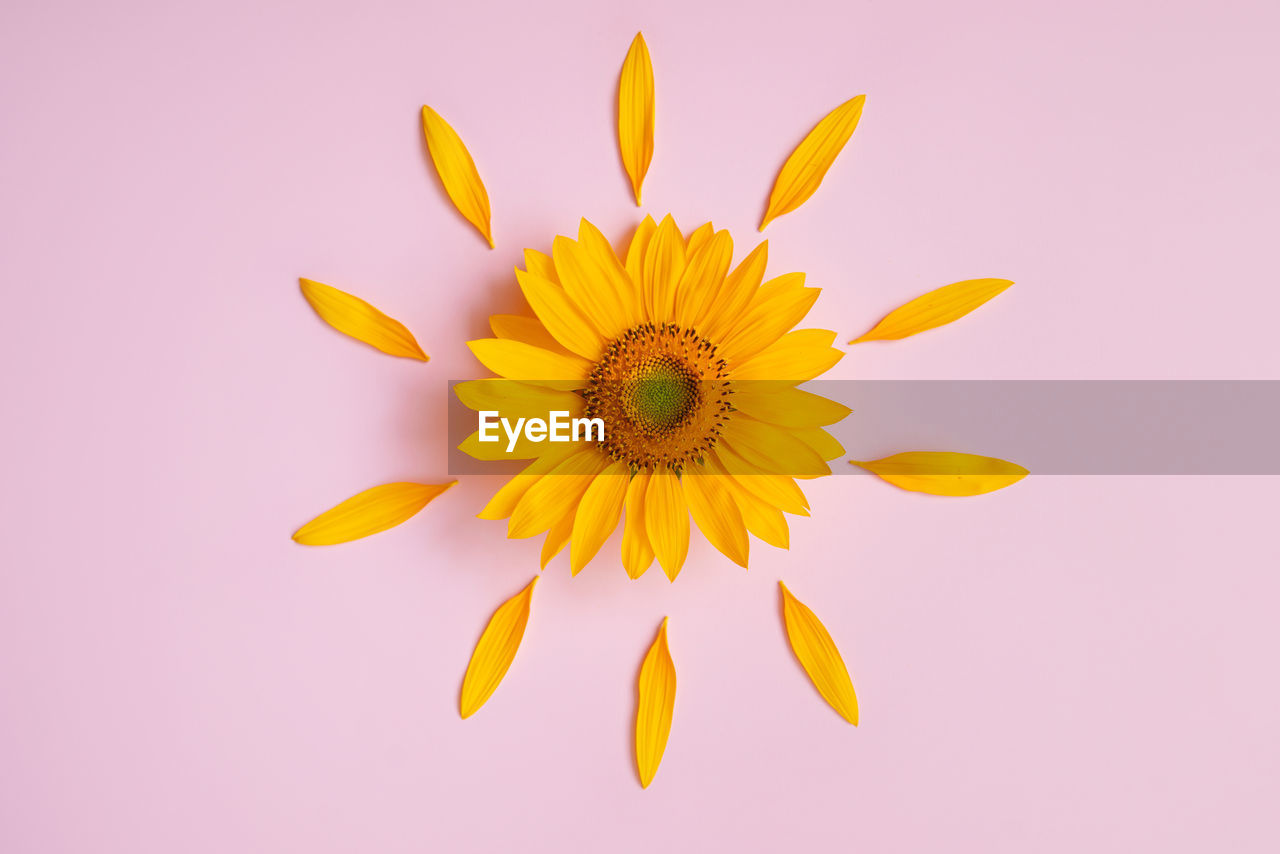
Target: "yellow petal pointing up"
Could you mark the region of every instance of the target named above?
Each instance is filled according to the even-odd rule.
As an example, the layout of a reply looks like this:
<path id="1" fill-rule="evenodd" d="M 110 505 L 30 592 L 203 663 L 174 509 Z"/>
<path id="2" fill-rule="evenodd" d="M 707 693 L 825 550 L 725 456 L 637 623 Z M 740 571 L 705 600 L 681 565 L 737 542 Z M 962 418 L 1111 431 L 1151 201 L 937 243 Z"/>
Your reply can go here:
<path id="1" fill-rule="evenodd" d="M 821 695 L 845 720 L 856 726 L 858 722 L 858 704 L 850 677 L 839 651 L 827 630 L 810 609 L 794 597 L 780 580 L 785 627 L 790 644 L 797 658 Z"/>
<path id="2" fill-rule="evenodd" d="M 641 187 L 652 158 L 654 145 L 655 103 L 653 70 L 648 49 L 642 34 L 637 33 L 625 58 L 619 81 L 618 98 L 618 133 L 621 158 L 631 183 L 637 206 L 641 205 Z"/>
<path id="3" fill-rule="evenodd" d="M 859 95 L 836 108 L 819 122 L 792 153 L 782 168 L 775 182 L 767 210 L 759 227 L 760 232 L 775 218 L 796 209 L 815 192 L 838 155 L 853 133 L 859 121 L 866 95 Z"/>
<path id="4" fill-rule="evenodd" d="M 635 735 L 636 760 L 642 787 L 647 788 L 657 771 L 663 757 L 671 726 L 676 689 L 676 674 L 667 639 L 668 618 L 664 618 L 655 640 L 644 659 L 638 681 L 638 696 Z"/>
<path id="5" fill-rule="evenodd" d="M 452 481 L 444 484 L 425 484 L 402 482 L 381 485 L 362 492 L 346 500 L 312 520 L 294 533 L 293 540 L 304 545 L 331 545 L 355 540 L 386 530 L 402 523 L 420 511 L 436 497 L 457 483 Z"/>
<path id="6" fill-rule="evenodd" d="M 481 708 L 503 679 L 518 650 L 528 621 L 533 590 L 538 578 L 534 577 L 524 589 L 497 609 L 476 645 L 465 675 L 460 698 L 460 715 L 465 719 Z"/>
<path id="7" fill-rule="evenodd" d="M 849 344 L 878 340 L 896 340 L 944 325 L 966 315 L 1010 287 L 1014 282 L 1001 279 L 976 279 L 959 282 L 942 287 L 918 297 L 891 312 L 869 331 Z"/>
<path id="8" fill-rule="evenodd" d="M 402 324 L 361 299 L 331 286 L 304 278 L 300 282 L 302 293 L 319 316 L 335 329 L 391 355 L 427 361 L 429 357 L 424 353 L 409 330 Z"/>
<path id="9" fill-rule="evenodd" d="M 472 157 L 455 131 L 438 113 L 428 106 L 424 106 L 422 112 L 424 130 L 430 155 L 447 193 L 457 209 L 485 238 L 491 249 L 495 245 L 491 232 L 489 199 Z"/>
<path id="10" fill-rule="evenodd" d="M 988 493 L 1011 485 L 1027 475 L 1028 470 L 1014 463 L 986 456 L 951 452 L 905 452 L 873 461 L 850 461 L 856 465 L 903 489 L 942 496 L 970 496 Z"/>

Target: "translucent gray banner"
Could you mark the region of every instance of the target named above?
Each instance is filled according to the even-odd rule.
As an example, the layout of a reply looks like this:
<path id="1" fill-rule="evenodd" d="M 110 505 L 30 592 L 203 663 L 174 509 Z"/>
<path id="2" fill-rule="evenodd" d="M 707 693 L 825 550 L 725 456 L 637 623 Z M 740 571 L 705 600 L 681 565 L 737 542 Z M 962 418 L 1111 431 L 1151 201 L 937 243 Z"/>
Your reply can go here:
<path id="1" fill-rule="evenodd" d="M 847 460 L 874 460 L 904 451 L 955 451 L 1010 460 L 1037 474 L 1093 475 L 1280 475 L 1280 381 L 830 381 L 809 381 L 798 388 L 847 405 L 853 413 L 825 429 L 844 447 L 845 455 L 829 462 L 834 474 L 866 474 Z M 456 448 L 478 427 L 478 414 L 462 405 L 449 384 L 450 474 L 517 472 L 525 463 L 477 460 Z M 733 384 L 738 393 L 760 400 L 791 385 L 767 380 Z"/>

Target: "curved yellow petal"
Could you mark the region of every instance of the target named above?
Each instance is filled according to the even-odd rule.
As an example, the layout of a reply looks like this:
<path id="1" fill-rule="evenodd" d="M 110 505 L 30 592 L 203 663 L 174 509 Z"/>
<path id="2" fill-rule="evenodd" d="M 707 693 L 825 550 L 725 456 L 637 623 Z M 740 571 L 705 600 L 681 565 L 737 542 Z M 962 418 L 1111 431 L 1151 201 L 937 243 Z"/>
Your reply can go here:
<path id="1" fill-rule="evenodd" d="M 681 480 L 689 510 L 694 522 L 713 546 L 732 561 L 745 568 L 748 564 L 749 546 L 746 529 L 738 506 L 722 481 L 729 479 L 726 474 L 697 473 L 687 470 Z"/>
<path id="2" fill-rule="evenodd" d="M 809 506 L 802 490 L 792 477 L 768 473 L 749 463 L 725 444 L 719 444 L 713 453 L 723 468 L 731 474 L 734 480 L 763 501 L 793 515 L 809 516 Z"/>
<path id="3" fill-rule="evenodd" d="M 536 250 L 525 248 L 524 253 L 525 266 L 527 271 L 548 280 L 555 284 L 560 284 L 553 260 L 550 256 Z"/>
<path id="4" fill-rule="evenodd" d="M 689 250 L 689 261 L 678 284 L 675 302 L 675 323 L 687 328 L 696 327 L 722 288 L 730 266 L 733 250 L 733 242 L 727 230 L 722 230 L 708 237 L 699 248 Z"/>
<path id="5" fill-rule="evenodd" d="M 623 261 L 614 250 L 609 241 L 595 225 L 584 218 L 579 223 L 578 244 L 603 276 L 610 290 L 617 294 L 624 314 L 624 326 L 628 328 L 642 322 L 638 294 Z"/>
<path id="6" fill-rule="evenodd" d="M 789 531 L 784 515 L 780 509 L 757 496 L 746 488 L 734 477 L 728 476 L 721 462 L 715 454 L 708 454 L 706 461 L 706 467 L 708 471 L 721 476 L 719 480 L 735 502 L 747 531 L 770 545 L 784 549 L 789 549 Z"/>
<path id="7" fill-rule="evenodd" d="M 835 460 L 843 456 L 845 452 L 843 446 L 834 437 L 821 427 L 791 428 L 794 436 L 814 450 L 825 461 Z"/>
<path id="8" fill-rule="evenodd" d="M 668 214 L 659 225 L 648 245 L 642 275 L 642 287 L 648 320 L 657 323 L 663 323 L 672 320 L 675 304 L 675 294 L 686 264 L 685 242 L 673 217 Z"/>
<path id="9" fill-rule="evenodd" d="M 631 183 L 637 206 L 641 205 L 641 187 L 653 155 L 655 119 L 655 98 L 653 69 L 646 43 L 641 33 L 637 33 L 624 60 L 618 86 L 618 137 L 622 161 Z"/>
<path id="10" fill-rule="evenodd" d="M 990 457 L 957 452 L 904 452 L 873 461 L 850 461 L 856 465 L 903 489 L 942 496 L 970 496 L 988 493 L 1011 485 L 1027 475 L 1028 470 L 1014 463 Z"/>
<path id="11" fill-rule="evenodd" d="M 657 229 L 657 225 L 651 216 L 647 215 L 635 229 L 624 260 L 625 267 L 633 283 L 639 306 L 643 311 L 645 304 L 645 299 L 643 285 L 644 279 L 643 275 L 647 256 L 648 247 Z"/>
<path id="12" fill-rule="evenodd" d="M 541 477 L 560 464 L 570 455 L 579 451 L 580 447 L 570 443 L 553 445 L 543 454 L 510 479 L 491 499 L 476 517 L 487 520 L 501 520 L 510 516 L 526 493 Z"/>
<path id="13" fill-rule="evenodd" d="M 764 381 L 735 383 L 732 400 L 734 408 L 760 421 L 795 428 L 831 425 L 840 421 L 852 412 L 845 405 L 821 396 L 787 385 Z"/>
<path id="14" fill-rule="evenodd" d="M 559 235 L 553 242 L 553 256 L 564 291 L 605 340 L 612 340 L 628 327 L 627 314 L 622 297 L 610 283 L 606 275 L 592 259 L 588 251 L 575 241 Z"/>
<path id="15" fill-rule="evenodd" d="M 790 644 L 798 660 L 823 698 L 847 721 L 856 726 L 858 722 L 858 705 L 851 679 L 839 651 L 827 630 L 813 612 L 790 593 L 785 584 L 780 581 L 785 627 Z"/>
<path id="16" fill-rule="evenodd" d="M 609 460 L 593 445 L 581 448 L 569 456 L 532 484 L 511 513 L 508 529 L 509 538 L 527 538 L 550 529 L 574 508 L 597 475 L 606 468 Z"/>
<path id="17" fill-rule="evenodd" d="M 554 388 L 574 388 L 589 376 L 593 364 L 577 356 L 558 354 L 520 341 L 493 338 L 469 341 L 468 346 L 479 361 L 496 374 L 508 379 L 529 382 Z"/>
<path id="18" fill-rule="evenodd" d="M 749 463 L 766 472 L 796 477 L 815 477 L 830 474 L 830 469 L 819 453 L 795 435 L 794 431 L 757 421 L 740 413 L 736 413 L 722 426 L 722 436 L 726 445 Z"/>
<path id="19" fill-rule="evenodd" d="M 590 361 L 597 361 L 605 344 L 600 334 L 581 312 L 564 288 L 532 273 L 517 269 L 515 273 L 520 288 L 530 306 L 553 338 L 566 349 Z"/>
<path id="20" fill-rule="evenodd" d="M 576 575 L 585 567 L 616 528 L 624 505 L 629 483 L 628 468 L 624 462 L 613 462 L 595 477 L 584 493 L 579 503 L 572 527 L 571 574 Z"/>
<path id="21" fill-rule="evenodd" d="M 545 569 L 547 565 L 570 541 L 575 516 L 571 513 L 566 515 L 548 531 L 540 556 L 540 569 Z"/>
<path id="22" fill-rule="evenodd" d="M 648 569 L 655 557 L 654 552 L 645 529 L 644 503 L 650 475 L 646 472 L 639 472 L 631 480 L 626 493 L 625 502 L 625 521 L 622 545 L 622 561 L 628 576 L 633 579 L 639 578 Z"/>
<path id="23" fill-rule="evenodd" d="M 836 334 L 830 330 L 802 329 L 792 331 L 784 335 L 771 345 L 732 369 L 730 375 L 735 381 L 749 381 L 754 380 L 799 383 L 812 379 L 824 373 L 840 361 L 845 352 L 831 346 Z"/>
<path id="24" fill-rule="evenodd" d="M 507 418 L 530 417 L 540 417 L 545 419 L 551 411 L 563 410 L 575 415 L 581 413 L 585 405 L 582 397 L 572 392 L 556 390 L 499 378 L 488 378 L 456 383 L 453 387 L 453 391 L 463 405 L 474 411 L 498 410 Z"/>
<path id="25" fill-rule="evenodd" d="M 508 600 L 495 611 L 476 645 L 465 674 L 460 697 L 460 714 L 464 720 L 481 708 L 501 682 L 518 651 L 529 617 L 533 590 L 538 580 L 536 575 L 523 590 Z"/>
<path id="26" fill-rule="evenodd" d="M 936 289 L 917 298 L 892 311 L 867 333 L 849 342 L 851 344 L 877 340 L 894 340 L 903 338 L 947 324 L 971 312 L 1010 287 L 1013 281 L 987 278 L 962 281 Z"/>
<path id="27" fill-rule="evenodd" d="M 733 369 L 774 344 L 806 316 L 821 292 L 821 288 L 803 288 L 804 274 L 794 273 L 775 278 L 759 288 L 738 324 L 719 345 L 719 351 Z"/>
<path id="28" fill-rule="evenodd" d="M 535 317 L 502 314 L 489 316 L 489 325 L 496 337 L 518 341 L 560 354 L 567 354 L 567 350 L 551 336 L 542 322 Z"/>
<path id="29" fill-rule="evenodd" d="M 644 527 L 659 563 L 670 580 L 674 581 L 680 571 L 687 556 L 690 530 L 690 520 L 686 501 L 677 475 L 666 471 L 651 474 L 647 487 L 644 502 Z"/>
<path id="30" fill-rule="evenodd" d="M 409 330 L 402 324 L 361 299 L 331 286 L 303 278 L 299 280 L 303 295 L 319 316 L 333 328 L 391 355 L 428 361 L 429 357 L 424 353 Z"/>
<path id="31" fill-rule="evenodd" d="M 648 788 L 661 762 L 668 739 L 672 721 L 676 689 L 676 674 L 667 639 L 668 618 L 664 618 L 656 637 L 645 657 L 639 674 L 635 738 L 636 761 L 642 787 Z"/>
<path id="32" fill-rule="evenodd" d="M 355 540 L 386 530 L 402 523 L 420 511 L 436 497 L 456 484 L 456 480 L 443 484 L 425 484 L 402 482 L 381 485 L 362 492 L 342 502 L 309 522 L 293 534 L 293 540 L 304 545 L 331 545 Z"/>
<path id="33" fill-rule="evenodd" d="M 774 184 L 767 210 L 759 227 L 760 232 L 775 218 L 796 209 L 816 191 L 831 166 L 853 133 L 860 119 L 866 95 L 859 95 L 839 106 L 820 121 L 793 152 L 782 168 Z"/>
<path id="34" fill-rule="evenodd" d="M 711 340 L 718 341 L 739 321 L 741 315 L 762 283 L 768 260 L 768 241 L 764 240 L 751 251 L 727 277 L 701 320 L 703 334 Z"/>
<path id="35" fill-rule="evenodd" d="M 491 249 L 495 245 L 491 232 L 489 199 L 472 157 L 453 128 L 432 108 L 424 105 L 422 110 L 423 126 L 430 156 L 447 193 L 457 209 L 485 238 Z"/>

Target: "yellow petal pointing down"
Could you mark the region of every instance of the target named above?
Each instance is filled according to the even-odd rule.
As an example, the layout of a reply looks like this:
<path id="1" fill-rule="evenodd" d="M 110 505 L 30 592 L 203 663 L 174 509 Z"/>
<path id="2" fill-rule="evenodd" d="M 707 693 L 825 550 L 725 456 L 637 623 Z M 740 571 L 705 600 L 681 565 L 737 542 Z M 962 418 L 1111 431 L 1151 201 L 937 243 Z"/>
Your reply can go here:
<path id="1" fill-rule="evenodd" d="M 785 627 L 790 644 L 797 658 L 821 695 L 842 717 L 855 726 L 858 722 L 858 704 L 850 677 L 839 651 L 827 630 L 810 609 L 794 597 L 780 580 Z"/>
<path id="2" fill-rule="evenodd" d="M 503 679 L 518 650 L 529 618 L 532 593 L 538 579 L 536 575 L 525 588 L 498 608 L 477 643 L 464 678 L 460 700 L 460 715 L 465 719 L 481 708 Z"/>
<path id="3" fill-rule="evenodd" d="M 663 757 L 671 726 L 676 689 L 676 675 L 667 640 L 668 618 L 664 618 L 662 625 L 642 664 L 638 682 L 638 696 L 635 735 L 636 760 L 642 787 L 647 788 L 655 775 Z"/>
<path id="4" fill-rule="evenodd" d="M 859 121 L 865 100 L 865 95 L 858 95 L 835 109 L 819 122 L 792 153 L 782 168 L 775 182 L 767 210 L 759 227 L 760 232 L 775 218 L 794 210 L 806 201 L 817 189 L 838 155 L 853 133 Z"/>
<path id="5" fill-rule="evenodd" d="M 653 155 L 655 116 L 655 102 L 653 69 L 646 43 L 641 33 L 637 33 L 625 58 L 619 81 L 618 96 L 618 133 L 621 158 L 631 183 L 637 206 L 641 205 L 641 187 Z"/>
<path id="6" fill-rule="evenodd" d="M 303 278 L 299 280 L 303 295 L 321 318 L 335 329 L 393 356 L 417 359 L 426 361 L 430 358 L 424 353 L 409 330 L 402 324 L 358 297 L 322 283 Z"/>
<path id="7" fill-rule="evenodd" d="M 472 158 L 456 131 L 430 106 L 423 106 L 422 113 L 424 131 L 430 155 L 447 193 L 457 209 L 485 238 L 491 249 L 495 246 L 491 232 L 489 198 Z"/>
<path id="8" fill-rule="evenodd" d="M 945 496 L 970 496 L 988 493 L 1011 485 L 1027 475 L 1028 470 L 1014 463 L 995 458 L 964 453 L 946 452 L 905 452 L 873 461 L 850 461 L 856 465 L 905 490 Z"/>
<path id="9" fill-rule="evenodd" d="M 1010 287 L 1013 281 L 989 278 L 962 281 L 942 287 L 918 297 L 891 312 L 869 331 L 848 343 L 853 344 L 867 341 L 900 339 L 947 324 L 966 315 Z"/>
<path id="10" fill-rule="evenodd" d="M 312 520 L 294 533 L 293 540 L 304 545 L 331 545 L 355 540 L 386 530 L 402 523 L 416 514 L 436 497 L 456 484 L 456 480 L 443 484 L 425 484 L 402 482 L 381 485 L 362 492 L 346 500 Z"/>

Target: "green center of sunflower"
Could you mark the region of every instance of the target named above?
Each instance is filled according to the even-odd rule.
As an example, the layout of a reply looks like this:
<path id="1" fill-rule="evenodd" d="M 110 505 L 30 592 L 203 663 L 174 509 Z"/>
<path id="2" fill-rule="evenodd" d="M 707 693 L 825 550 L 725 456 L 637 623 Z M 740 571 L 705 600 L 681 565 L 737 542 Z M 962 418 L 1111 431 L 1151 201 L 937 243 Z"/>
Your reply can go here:
<path id="1" fill-rule="evenodd" d="M 586 403 L 586 416 L 603 420 L 605 426 L 600 448 L 614 460 L 625 462 L 634 471 L 651 471 L 663 466 L 678 473 L 690 462 L 699 462 L 717 443 L 723 423 L 732 411 L 728 398 L 731 393 L 725 361 L 719 357 L 715 346 L 696 332 L 671 323 L 657 324 L 648 323 L 632 328 L 608 344 L 582 393 Z"/>
<path id="2" fill-rule="evenodd" d="M 627 414 L 638 426 L 656 431 L 674 428 L 688 416 L 699 396 L 698 377 L 683 362 L 670 355 L 659 355 L 647 359 L 634 369 L 631 376 L 625 381 L 622 396 Z"/>

